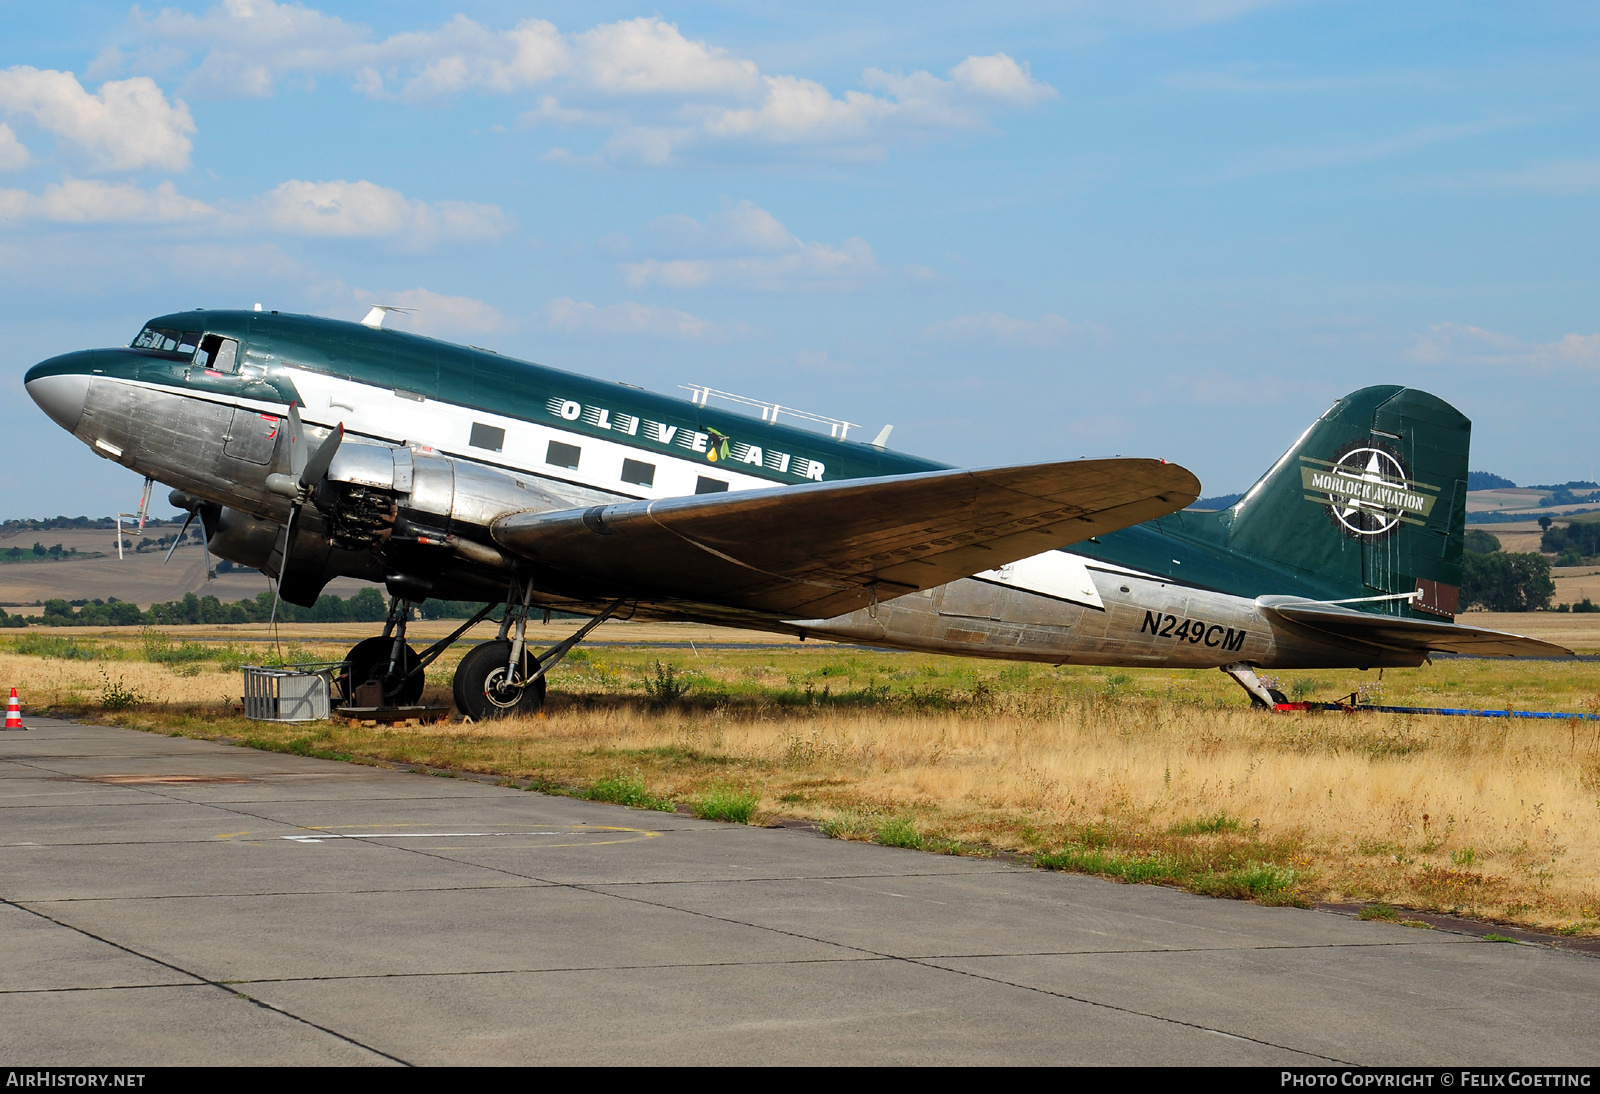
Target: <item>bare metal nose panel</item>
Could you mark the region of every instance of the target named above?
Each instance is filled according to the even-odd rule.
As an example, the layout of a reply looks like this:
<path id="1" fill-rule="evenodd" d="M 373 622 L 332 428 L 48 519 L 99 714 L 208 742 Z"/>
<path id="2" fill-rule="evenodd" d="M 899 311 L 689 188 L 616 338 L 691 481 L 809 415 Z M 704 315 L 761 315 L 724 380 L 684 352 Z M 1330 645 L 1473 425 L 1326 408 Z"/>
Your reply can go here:
<path id="1" fill-rule="evenodd" d="M 56 423 L 69 432 L 75 431 L 83 412 L 91 379 L 89 375 L 68 373 L 39 377 L 26 383 L 26 388 L 30 396 L 43 411 Z"/>

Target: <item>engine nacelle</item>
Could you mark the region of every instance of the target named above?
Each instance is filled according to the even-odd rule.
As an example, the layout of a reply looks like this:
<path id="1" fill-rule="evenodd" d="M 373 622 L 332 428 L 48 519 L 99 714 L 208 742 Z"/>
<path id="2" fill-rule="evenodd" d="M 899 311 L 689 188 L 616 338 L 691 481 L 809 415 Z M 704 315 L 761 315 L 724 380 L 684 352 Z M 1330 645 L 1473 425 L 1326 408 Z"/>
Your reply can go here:
<path id="1" fill-rule="evenodd" d="M 210 553 L 239 565 L 267 572 L 271 560 L 278 550 L 284 526 L 277 522 L 259 518 L 233 508 L 221 507 L 217 517 L 215 530 L 207 527 Z"/>
<path id="2" fill-rule="evenodd" d="M 371 499 L 378 497 L 390 499 L 394 510 L 442 532 L 484 530 L 496 519 L 509 513 L 564 508 L 574 504 L 543 489 L 529 477 L 439 455 L 415 453 L 409 448 L 345 442 L 335 454 L 326 477 L 333 494 L 319 492 L 318 506 L 326 514 L 349 509 L 359 527 L 378 506 Z M 338 499 L 361 499 L 354 507 Z M 379 538 L 375 531 L 368 536 L 374 542 Z"/>

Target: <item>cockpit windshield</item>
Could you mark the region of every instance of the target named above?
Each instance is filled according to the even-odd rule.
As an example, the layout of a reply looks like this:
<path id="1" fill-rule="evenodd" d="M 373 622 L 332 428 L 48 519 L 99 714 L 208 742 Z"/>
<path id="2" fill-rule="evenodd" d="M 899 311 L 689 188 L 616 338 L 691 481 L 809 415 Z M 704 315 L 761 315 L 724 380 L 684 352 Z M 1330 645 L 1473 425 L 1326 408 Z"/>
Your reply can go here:
<path id="1" fill-rule="evenodd" d="M 200 332 L 182 331 L 151 326 L 146 326 L 132 343 L 132 348 L 141 348 L 183 354 L 191 357 L 200 342 L 201 336 Z"/>
<path id="2" fill-rule="evenodd" d="M 234 373 L 238 370 L 238 340 L 220 335 L 170 329 L 151 325 L 145 327 L 134 341 L 132 347 L 182 355 L 209 372 Z"/>

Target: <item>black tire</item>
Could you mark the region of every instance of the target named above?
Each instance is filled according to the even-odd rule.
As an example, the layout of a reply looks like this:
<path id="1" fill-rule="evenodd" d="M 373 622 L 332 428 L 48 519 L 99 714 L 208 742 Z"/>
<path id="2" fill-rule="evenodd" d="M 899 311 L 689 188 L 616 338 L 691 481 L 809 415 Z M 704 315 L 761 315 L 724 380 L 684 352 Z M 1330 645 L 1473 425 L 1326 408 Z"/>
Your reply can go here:
<path id="1" fill-rule="evenodd" d="M 364 640 L 351 649 L 346 658 L 349 663 L 348 694 L 350 701 L 354 702 L 354 689 L 371 680 L 384 678 L 387 674 L 393 646 L 393 639 L 379 636 Z M 423 672 L 413 672 L 420 664 L 420 656 L 408 645 L 403 648 L 403 670 L 393 679 L 384 679 L 384 703 L 391 706 L 414 706 L 421 697 L 425 682 Z"/>
<path id="2" fill-rule="evenodd" d="M 546 695 L 546 681 L 543 676 L 527 687 L 502 687 L 513 644 L 505 639 L 484 643 L 468 651 L 457 667 L 453 682 L 453 696 L 459 712 L 477 722 L 518 715 L 531 715 L 543 708 Z M 524 655 L 524 664 L 532 664 L 532 658 Z"/>

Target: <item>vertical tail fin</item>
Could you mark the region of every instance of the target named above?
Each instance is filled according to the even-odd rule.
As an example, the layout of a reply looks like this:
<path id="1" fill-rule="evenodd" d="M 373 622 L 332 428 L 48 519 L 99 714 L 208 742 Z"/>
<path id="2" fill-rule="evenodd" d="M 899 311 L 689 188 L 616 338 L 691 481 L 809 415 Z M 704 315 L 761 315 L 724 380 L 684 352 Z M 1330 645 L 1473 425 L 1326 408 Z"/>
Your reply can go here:
<path id="1" fill-rule="evenodd" d="M 1222 519 L 1230 549 L 1299 572 L 1348 598 L 1421 592 L 1415 602 L 1394 601 L 1383 610 L 1428 618 L 1454 617 L 1461 578 L 1470 421 L 1447 403 L 1425 392 L 1397 386 L 1374 386 L 1353 393 L 1333 404 Z"/>

